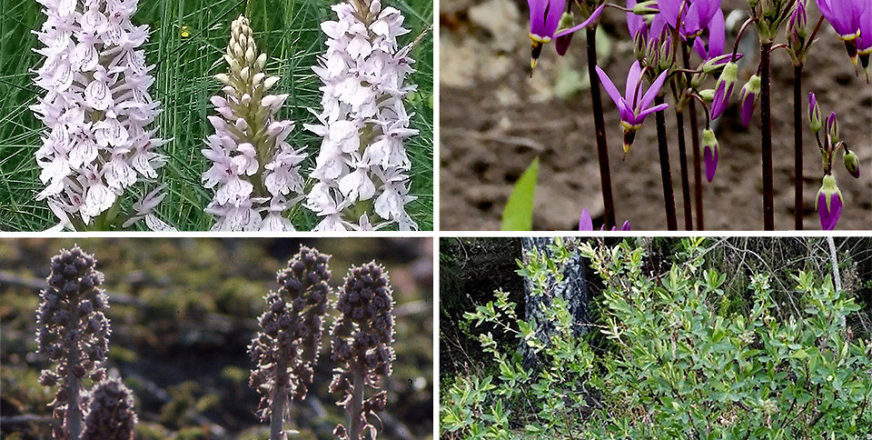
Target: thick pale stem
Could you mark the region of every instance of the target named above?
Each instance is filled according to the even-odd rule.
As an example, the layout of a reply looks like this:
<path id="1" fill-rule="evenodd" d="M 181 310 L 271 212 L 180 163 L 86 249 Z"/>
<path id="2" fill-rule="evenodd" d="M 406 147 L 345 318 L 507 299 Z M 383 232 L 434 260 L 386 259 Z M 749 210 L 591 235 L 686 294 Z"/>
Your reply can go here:
<path id="1" fill-rule="evenodd" d="M 659 111 L 655 113 L 656 117 L 658 140 L 662 181 L 664 196 L 664 203 L 666 214 L 668 230 L 672 231 L 677 230 L 676 208 L 675 207 L 673 185 L 672 185 L 666 129 L 665 118 L 663 111 Z M 657 97 L 654 104 L 659 105 L 664 103 L 663 97 Z"/>
<path id="2" fill-rule="evenodd" d="M 80 384 L 79 380 L 71 372 L 68 377 L 68 401 L 65 424 L 67 428 L 69 439 L 78 440 L 81 435 L 83 415 L 80 408 L 80 398 L 79 393 Z"/>
<path id="3" fill-rule="evenodd" d="M 286 435 L 284 429 L 284 416 L 286 412 L 286 405 L 288 397 L 288 391 L 289 379 L 287 371 L 287 356 L 286 349 L 280 348 L 277 362 L 275 367 L 276 377 L 270 408 L 271 413 L 270 422 L 270 440 L 286 440 Z"/>
<path id="4" fill-rule="evenodd" d="M 803 144 L 802 97 L 802 83 L 803 65 L 795 65 L 794 74 L 794 132 L 795 154 L 795 173 L 794 177 L 795 193 L 795 230 L 803 230 L 803 213 L 804 209 L 803 202 Z"/>
<path id="5" fill-rule="evenodd" d="M 363 407 L 364 383 L 364 375 L 355 371 L 353 382 L 353 388 L 352 399 L 348 407 L 347 414 L 350 440 L 360 440 L 362 437 L 363 421 L 361 415 Z"/>
<path id="6" fill-rule="evenodd" d="M 591 86 L 591 95 L 598 156 L 605 215 L 605 228 L 610 229 L 616 225 L 616 219 L 610 174 L 610 169 L 603 111 L 601 100 L 600 83 L 595 68 L 597 63 L 596 40 L 596 27 L 590 27 L 586 29 L 587 43 L 587 55 L 589 79 Z"/>
<path id="7" fill-rule="evenodd" d="M 693 230 L 693 223 L 690 188 L 687 163 L 686 150 L 686 144 L 684 130 L 684 117 L 683 112 L 676 110 L 676 117 L 678 137 L 680 168 L 682 189 L 685 226 L 685 230 Z"/>
<path id="8" fill-rule="evenodd" d="M 761 46 L 761 85 L 762 155 L 763 193 L 763 202 L 764 230 L 774 230 L 774 200 L 773 167 L 771 129 L 771 83 L 770 58 L 772 42 L 764 42 Z"/>

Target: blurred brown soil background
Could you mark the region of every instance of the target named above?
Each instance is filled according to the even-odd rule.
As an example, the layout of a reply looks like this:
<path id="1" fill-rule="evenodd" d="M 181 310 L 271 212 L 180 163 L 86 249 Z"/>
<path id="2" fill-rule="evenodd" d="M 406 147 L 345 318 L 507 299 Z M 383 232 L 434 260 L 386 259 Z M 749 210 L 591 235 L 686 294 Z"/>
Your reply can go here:
<path id="1" fill-rule="evenodd" d="M 440 15 L 441 226 L 443 230 L 499 230 L 503 208 L 518 178 L 537 155 L 541 162 L 536 197 L 534 230 L 575 230 L 582 207 L 590 210 L 597 226 L 602 223 L 603 209 L 586 65 L 584 32 L 576 33 L 566 57 L 558 57 L 551 45 L 545 48 L 534 75 L 530 79 L 527 2 L 519 0 L 442 0 Z M 831 27 L 825 23 L 805 67 L 803 95 L 815 90 L 823 112 L 837 111 L 843 137 L 860 157 L 863 166 L 860 180 L 852 179 L 842 165 L 839 153 L 834 173 L 846 202 L 837 230 L 872 229 L 872 89 L 863 76 L 855 76 L 854 69 Z M 762 189 L 759 118 L 759 104 L 750 128 L 742 128 L 736 100 L 743 83 L 754 72 L 744 68 L 730 106 L 715 129 L 720 143 L 720 163 L 713 183 L 703 182 L 706 229 L 722 230 L 762 230 Z M 654 117 L 647 120 L 626 160 L 622 161 L 622 134 L 617 110 L 606 94 L 602 94 L 618 223 L 630 219 L 634 230 L 666 230 Z M 773 54 L 773 132 L 776 229 L 794 229 L 793 147 L 793 67 L 785 51 Z M 621 91 L 633 57 L 632 48 L 623 13 L 608 8 L 599 27 L 600 63 Z M 821 229 L 814 202 L 822 174 L 819 151 L 806 126 L 804 152 L 804 229 Z M 679 226 L 683 227 L 683 213 L 674 110 L 666 110 L 672 175 Z M 738 0 L 723 0 L 726 15 L 746 4 Z M 819 14 L 811 1 L 809 23 L 816 23 Z M 692 188 L 691 146 L 687 121 L 688 155 Z M 735 39 L 728 34 L 729 48 Z"/>
<path id="2" fill-rule="evenodd" d="M 39 385 L 40 370 L 50 365 L 36 353 L 35 324 L 39 287 L 49 273 L 49 259 L 60 249 L 78 245 L 98 258 L 97 269 L 105 273 L 112 333 L 108 353 L 108 374 L 118 374 L 133 393 L 139 418 L 136 439 L 269 439 L 269 426 L 255 417 L 259 396 L 247 384 L 252 365 L 246 349 L 254 335 L 268 289 L 276 289 L 275 274 L 304 243 L 331 255 L 332 287 L 340 286 L 348 268 L 376 259 L 388 269 L 394 293 L 396 321 L 395 347 L 397 358 L 387 384 L 388 410 L 379 413 L 382 423 L 378 438 L 404 440 L 432 438 L 433 383 L 433 252 L 431 239 L 191 239 L 8 239 L 0 240 L 0 403 L 0 438 L 11 440 L 50 438 L 50 403 L 57 389 Z M 290 403 L 290 426 L 299 432 L 293 439 L 328 439 L 345 414 L 328 391 L 333 365 L 329 360 L 329 336 L 325 334 L 313 384 L 305 401 Z"/>

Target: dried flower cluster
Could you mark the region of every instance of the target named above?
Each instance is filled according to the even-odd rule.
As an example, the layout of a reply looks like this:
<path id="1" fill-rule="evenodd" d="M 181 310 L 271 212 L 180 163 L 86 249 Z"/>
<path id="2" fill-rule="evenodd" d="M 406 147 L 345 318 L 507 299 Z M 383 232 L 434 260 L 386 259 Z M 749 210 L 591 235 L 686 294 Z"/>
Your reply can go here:
<path id="1" fill-rule="evenodd" d="M 216 132 L 207 138 L 208 148 L 201 151 L 214 164 L 203 176 L 206 188 L 218 188 L 206 211 L 218 219 L 212 230 L 245 231 L 291 231 L 295 230 L 285 213 L 302 198 L 303 180 L 299 173 L 300 164 L 307 155 L 301 150 L 295 150 L 287 141 L 295 123 L 288 120 L 277 120 L 276 115 L 289 95 L 268 95 L 268 91 L 280 80 L 276 76 L 267 77 L 263 71 L 267 58 L 265 53 L 259 54 L 248 19 L 241 16 L 232 23 L 230 40 L 224 57 L 230 68 L 228 73 L 215 76 L 223 85 L 224 96 L 214 96 L 211 101 L 219 115 L 208 117 Z"/>
<path id="2" fill-rule="evenodd" d="M 137 422 L 137 416 L 135 412 L 132 392 L 118 378 L 110 378 L 97 385 L 87 397 L 88 403 L 88 413 L 86 417 L 82 440 L 134 440 L 134 429 Z"/>
<path id="3" fill-rule="evenodd" d="M 347 425 L 338 425 L 333 433 L 341 439 L 359 440 L 365 431 L 369 431 L 374 439 L 376 429 L 367 419 L 377 411 L 385 410 L 386 402 L 386 391 L 378 391 L 382 386 L 380 377 L 390 376 L 392 362 L 395 356 L 392 346 L 394 334 L 393 297 L 387 274 L 381 266 L 373 262 L 359 267 L 352 267 L 346 277 L 336 305 L 341 314 L 335 322 L 331 331 L 332 343 L 331 349 L 332 359 L 338 366 L 329 390 L 343 397 L 337 403 L 345 408 L 348 415 Z M 365 397 L 366 386 L 377 391 L 369 397 Z"/>
<path id="4" fill-rule="evenodd" d="M 134 206 L 135 214 L 121 216 L 120 210 L 123 193 L 136 184 L 157 178 L 157 171 L 165 162 L 165 158 L 154 150 L 167 142 L 155 137 L 155 131 L 147 128 L 159 112 L 159 103 L 152 100 L 147 89 L 155 82 L 140 46 L 148 39 L 149 26 L 134 26 L 129 18 L 137 9 L 137 1 L 97 0 L 38 0 L 47 19 L 35 34 L 44 47 L 36 51 L 46 58 L 36 72 L 35 84 L 47 92 L 30 108 L 47 127 L 36 155 L 41 181 L 47 186 L 36 199 L 48 199 L 49 206 L 61 221 L 57 228 L 102 229 L 127 226 L 143 217 L 152 230 L 171 229 L 151 212 L 163 197 L 154 192 Z"/>
<path id="5" fill-rule="evenodd" d="M 403 141 L 419 132 L 409 127 L 410 116 L 403 105 L 403 97 L 417 86 L 404 84 L 414 62 L 409 56 L 411 45 L 398 48 L 397 37 L 410 32 L 402 26 L 404 18 L 397 9 L 390 7 L 382 8 L 380 0 L 352 0 L 331 6 L 338 17 L 338 21 L 326 21 L 320 26 L 328 38 L 327 51 L 314 70 L 323 83 L 322 111 L 316 115 L 320 123 L 305 126 L 323 139 L 312 177 L 318 180 L 307 196 L 306 206 L 322 219 L 315 229 L 320 231 L 371 230 L 394 224 L 401 230 L 415 230 L 417 225 L 406 212 L 405 205 L 416 198 L 409 195 L 409 172 L 411 165 Z"/>
<path id="6" fill-rule="evenodd" d="M 327 300 L 330 290 L 328 283 L 331 274 L 327 267 L 329 256 L 320 253 L 316 250 L 301 246 L 299 253 L 289 261 L 287 268 L 277 273 L 277 281 L 280 286 L 277 292 L 271 292 L 265 297 L 268 308 L 259 318 L 260 331 L 249 346 L 249 353 L 256 366 L 250 376 L 250 385 L 262 395 L 258 410 L 261 420 L 272 418 L 271 424 L 273 431 L 272 438 L 279 438 L 289 393 L 295 399 L 302 400 L 307 395 L 307 384 L 313 382 L 313 368 L 319 351 L 323 317 L 327 309 Z"/>
<path id="7" fill-rule="evenodd" d="M 108 350 L 109 322 L 103 312 L 108 308 L 108 297 L 99 287 L 103 281 L 103 275 L 94 269 L 96 262 L 93 256 L 86 254 L 78 246 L 70 250 L 63 250 L 51 260 L 51 273 L 47 279 L 49 287 L 40 293 L 40 304 L 37 314 L 37 333 L 38 353 L 47 356 L 50 361 L 57 364 L 55 370 L 43 370 L 39 382 L 46 386 L 60 385 L 54 402 L 55 436 L 64 438 L 64 432 L 70 438 L 76 439 L 81 431 L 82 407 L 80 396 L 81 383 L 86 377 L 97 383 L 104 378 L 106 355 Z"/>

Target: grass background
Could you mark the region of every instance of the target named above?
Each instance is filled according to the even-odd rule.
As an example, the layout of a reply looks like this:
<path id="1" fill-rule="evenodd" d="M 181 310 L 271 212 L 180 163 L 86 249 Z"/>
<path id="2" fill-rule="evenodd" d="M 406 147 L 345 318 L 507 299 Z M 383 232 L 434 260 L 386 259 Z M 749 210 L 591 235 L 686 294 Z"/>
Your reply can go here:
<path id="1" fill-rule="evenodd" d="M 323 52 L 325 37 L 318 27 L 322 21 L 336 18 L 329 6 L 335 1 L 315 0 L 140 0 L 134 24 L 148 24 L 153 34 L 144 47 L 149 64 L 155 64 L 156 83 L 149 89 L 154 99 L 161 102 L 163 111 L 154 124 L 160 137 L 174 140 L 162 148 L 169 162 L 159 173 L 159 180 L 166 184 L 168 194 L 157 210 L 159 217 L 181 230 L 209 230 L 214 222 L 203 210 L 213 195 L 201 185 L 200 175 L 210 166 L 200 152 L 206 137 L 213 132 L 205 117 L 214 113 L 208 99 L 221 88 L 212 76 L 227 69 L 220 59 L 228 41 L 230 22 L 243 12 L 251 21 L 259 47 L 268 54 L 267 72 L 282 77 L 274 91 L 291 95 L 278 116 L 296 121 L 296 127 L 291 137 L 293 146 L 305 146 L 309 156 L 302 168 L 305 177 L 313 167 L 320 145 L 320 139 L 303 129 L 302 124 L 315 121 L 306 108 L 320 109 L 320 82 L 311 70 L 318 54 Z M 40 91 L 33 83 L 31 70 L 39 66 L 43 58 L 32 51 L 39 45 L 31 31 L 40 27 L 45 18 L 35 0 L 0 0 L 0 230 L 37 231 L 53 226 L 57 220 L 44 201 L 36 201 L 35 197 L 42 188 L 34 154 L 39 147 L 42 124 L 27 107 L 34 104 Z M 417 69 L 409 81 L 418 85 L 419 91 L 406 97 L 407 111 L 416 113 L 411 124 L 421 132 L 406 144 L 412 163 L 412 194 L 419 197 L 406 208 L 422 230 L 433 230 L 433 38 L 429 31 L 412 53 Z M 433 23 L 433 0 L 383 0 L 383 5 L 397 7 L 406 17 L 405 26 L 413 31 L 401 38 L 400 44 L 408 44 Z M 299 205 L 293 209 L 291 220 L 298 229 L 309 230 L 317 224 L 317 216 Z M 136 199 L 128 190 L 125 202 L 127 207 Z M 190 35 L 183 36 L 183 27 Z"/>

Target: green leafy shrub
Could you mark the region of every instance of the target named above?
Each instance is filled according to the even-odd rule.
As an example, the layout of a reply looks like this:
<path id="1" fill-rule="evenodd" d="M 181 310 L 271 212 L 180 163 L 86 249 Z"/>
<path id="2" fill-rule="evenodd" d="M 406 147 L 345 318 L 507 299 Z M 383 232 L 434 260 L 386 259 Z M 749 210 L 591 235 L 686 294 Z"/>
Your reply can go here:
<path id="1" fill-rule="evenodd" d="M 441 427 L 446 438 L 623 438 L 776 439 L 813 438 L 864 439 L 872 429 L 872 342 L 854 338 L 845 318 L 860 309 L 845 291 L 835 291 L 830 278 L 806 271 L 794 275 L 795 292 L 775 292 L 766 273 L 753 274 L 749 284 L 753 301 L 749 313 L 725 312 L 723 286 L 728 274 L 705 268 L 704 239 L 685 239 L 675 253 L 670 270 L 656 275 L 644 271 L 645 250 L 625 242 L 612 248 L 582 244 L 579 248 L 603 282 L 597 322 L 589 326 L 600 331 L 572 332 L 575 325 L 558 297 L 544 315 L 554 329 L 544 339 L 535 332 L 542 323 L 519 320 L 505 294 L 496 291 L 496 299 L 465 315 L 472 326 L 487 322 L 514 335 L 519 344 L 528 344 L 543 360 L 535 370 L 522 368 L 518 347 L 497 346 L 491 333 L 480 334 L 480 343 L 493 358 L 493 367 L 485 377 L 457 378 L 444 392 Z M 555 239 L 552 259 L 533 253 L 518 271 L 533 283 L 532 295 L 549 295 L 544 281 L 548 276 L 559 277 L 569 252 L 563 242 Z M 799 309 L 786 319 L 776 319 L 773 295 L 792 294 Z"/>

